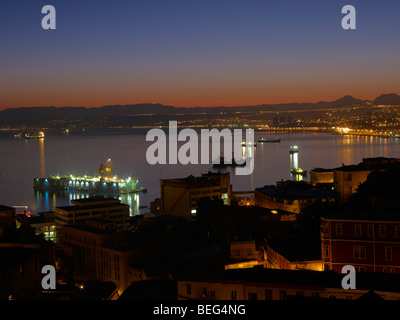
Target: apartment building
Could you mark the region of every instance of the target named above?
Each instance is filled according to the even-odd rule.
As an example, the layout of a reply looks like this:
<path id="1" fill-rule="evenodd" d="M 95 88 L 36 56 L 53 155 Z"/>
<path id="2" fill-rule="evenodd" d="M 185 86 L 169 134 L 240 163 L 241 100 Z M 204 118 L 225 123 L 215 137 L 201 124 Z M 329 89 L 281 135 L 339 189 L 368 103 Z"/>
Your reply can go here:
<path id="1" fill-rule="evenodd" d="M 215 173 L 209 172 L 198 177 L 190 176 L 183 178 L 160 180 L 161 196 L 161 214 L 185 218 L 190 220 L 196 217 L 198 205 L 197 204 L 198 200 L 205 198 L 216 200 L 219 199 L 223 200 L 224 204 L 229 205 L 232 194 L 230 180 L 230 173 Z"/>
<path id="2" fill-rule="evenodd" d="M 387 212 L 372 208 L 370 212 L 344 212 L 332 214 L 321 218 L 321 252 L 325 270 L 332 270 L 339 271 L 345 265 L 353 265 L 358 271 L 373 272 L 381 272 L 400 273 L 400 217 L 398 212 Z"/>

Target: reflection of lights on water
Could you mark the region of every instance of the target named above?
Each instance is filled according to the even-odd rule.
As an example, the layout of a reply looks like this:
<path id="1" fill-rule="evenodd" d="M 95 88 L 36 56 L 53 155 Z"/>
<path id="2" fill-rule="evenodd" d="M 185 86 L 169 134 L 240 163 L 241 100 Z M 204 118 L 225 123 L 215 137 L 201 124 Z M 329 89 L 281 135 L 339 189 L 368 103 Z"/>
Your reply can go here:
<path id="1" fill-rule="evenodd" d="M 44 139 L 40 139 L 39 142 L 40 159 L 41 167 L 41 174 L 43 178 L 45 175 L 45 162 L 44 145 Z"/>
<path id="2" fill-rule="evenodd" d="M 35 196 L 37 207 L 37 212 L 41 212 L 54 210 L 57 205 L 73 205 L 71 201 L 76 200 L 88 198 L 92 195 L 91 194 L 82 192 L 71 192 L 56 194 L 58 193 L 50 193 L 46 191 L 35 191 Z M 129 205 L 130 216 L 140 215 L 140 197 L 138 193 L 130 193 L 128 194 L 122 194 L 117 197 L 115 196 L 112 198 L 117 198 L 123 203 Z"/>

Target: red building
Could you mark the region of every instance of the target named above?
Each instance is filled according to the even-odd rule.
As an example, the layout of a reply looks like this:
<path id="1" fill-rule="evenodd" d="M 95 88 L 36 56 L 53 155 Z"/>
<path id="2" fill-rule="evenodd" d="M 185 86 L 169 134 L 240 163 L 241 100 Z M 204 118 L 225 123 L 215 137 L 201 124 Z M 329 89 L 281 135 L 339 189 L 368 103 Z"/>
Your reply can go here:
<path id="1" fill-rule="evenodd" d="M 324 265 L 324 269 L 334 270 L 340 272 L 344 265 L 353 265 L 359 271 L 400 273 L 400 214 L 385 212 L 376 211 L 368 212 L 353 213 L 349 212 L 339 213 L 321 218 L 321 242 L 322 258 Z"/>

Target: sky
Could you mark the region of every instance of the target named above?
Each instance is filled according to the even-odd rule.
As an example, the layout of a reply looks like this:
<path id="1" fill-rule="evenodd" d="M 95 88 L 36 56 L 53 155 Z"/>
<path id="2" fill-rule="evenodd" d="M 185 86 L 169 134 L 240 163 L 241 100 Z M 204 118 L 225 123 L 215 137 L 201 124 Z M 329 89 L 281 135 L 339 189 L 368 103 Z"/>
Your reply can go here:
<path id="1" fill-rule="evenodd" d="M 277 1 L 259 0 L 47 0 L 0 0 L 0 110 L 13 107 L 50 106 L 77 106 L 94 107 L 117 104 L 158 103 L 180 107 L 209 106 L 229 106 L 303 102 L 332 101 L 348 94 L 361 99 L 373 99 L 382 93 L 400 93 L 400 40 L 400 1 L 396 0 L 283 0 Z M 45 30 L 41 28 L 42 7 L 49 4 L 56 8 L 56 30 Z M 349 4 L 356 8 L 356 30 L 344 30 L 341 25 L 342 7 Z"/>

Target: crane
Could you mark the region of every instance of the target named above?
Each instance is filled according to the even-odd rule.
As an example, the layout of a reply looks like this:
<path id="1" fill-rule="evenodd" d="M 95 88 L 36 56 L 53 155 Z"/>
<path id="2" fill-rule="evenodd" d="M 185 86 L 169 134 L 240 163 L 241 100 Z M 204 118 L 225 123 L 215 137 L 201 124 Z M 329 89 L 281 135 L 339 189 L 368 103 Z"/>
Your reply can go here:
<path id="1" fill-rule="evenodd" d="M 110 158 L 108 158 L 106 162 L 101 164 L 100 165 L 99 172 L 101 179 L 101 181 L 104 181 L 105 178 L 107 179 L 111 179 L 112 177 L 111 172 L 111 168 L 114 162 L 115 161 Z M 106 177 L 105 176 L 104 171 L 104 169 L 106 173 Z"/>

